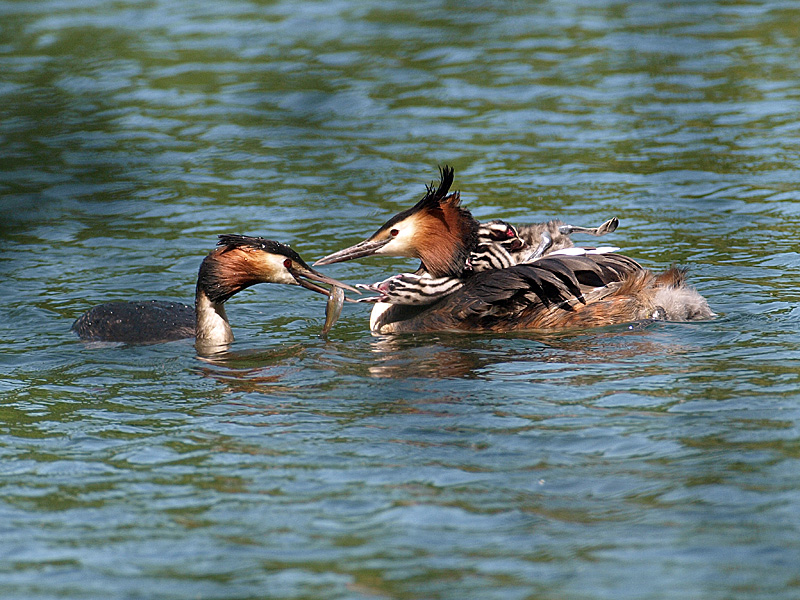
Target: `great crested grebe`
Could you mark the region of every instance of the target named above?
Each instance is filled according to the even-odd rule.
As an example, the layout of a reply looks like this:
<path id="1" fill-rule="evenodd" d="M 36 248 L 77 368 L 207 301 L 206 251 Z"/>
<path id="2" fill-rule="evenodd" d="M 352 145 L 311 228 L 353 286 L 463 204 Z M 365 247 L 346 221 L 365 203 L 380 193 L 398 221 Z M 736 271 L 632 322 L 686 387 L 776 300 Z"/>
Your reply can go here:
<path id="1" fill-rule="evenodd" d="M 685 282 L 685 271 L 673 268 L 657 276 L 626 256 L 608 252 L 570 248 L 572 243 L 556 252 L 550 244 L 528 262 L 476 272 L 469 271 L 469 259 L 477 249 L 480 225 L 461 204 L 458 192 L 447 194 L 452 178 L 452 169 L 444 167 L 439 187 L 430 186 L 425 195 L 415 206 L 394 216 L 365 241 L 320 259 L 314 265 L 323 265 L 373 255 L 387 255 L 419 258 L 422 266 L 417 274 L 431 282 L 438 279 L 456 285 L 443 295 L 433 289 L 434 301 L 393 304 L 380 301 L 373 309 L 370 322 L 372 331 L 378 333 L 415 332 L 449 330 L 476 331 L 509 331 L 534 329 L 602 326 L 645 320 L 699 320 L 714 317 L 705 299 Z M 539 247 L 552 235 L 547 225 L 540 235 Z M 597 229 L 611 231 L 616 225 L 613 219 Z M 530 234 L 529 246 L 536 241 L 535 232 Z"/>
<path id="2" fill-rule="evenodd" d="M 313 283 L 315 281 L 359 292 L 350 286 L 321 274 L 309 267 L 297 253 L 287 245 L 258 237 L 228 234 L 219 236 L 218 247 L 205 257 L 199 269 L 194 307 L 182 304 L 155 300 L 141 301 L 110 302 L 93 307 L 75 321 L 71 329 L 82 339 L 90 341 L 123 342 L 134 344 L 158 343 L 193 337 L 200 346 L 222 346 L 230 344 L 234 338 L 224 307 L 225 302 L 240 291 L 258 283 L 276 283 L 301 286 L 316 292 L 331 296 L 331 292 Z"/>

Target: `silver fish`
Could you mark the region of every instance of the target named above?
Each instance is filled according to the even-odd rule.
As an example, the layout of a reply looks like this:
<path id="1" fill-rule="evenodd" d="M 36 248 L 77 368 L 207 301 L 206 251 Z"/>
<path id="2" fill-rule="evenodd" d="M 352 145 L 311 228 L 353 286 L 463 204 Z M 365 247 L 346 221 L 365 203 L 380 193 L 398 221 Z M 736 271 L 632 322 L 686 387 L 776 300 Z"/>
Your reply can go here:
<path id="1" fill-rule="evenodd" d="M 345 299 L 344 290 L 337 286 L 333 286 L 330 293 L 326 308 L 326 319 L 320 336 L 326 336 L 340 316 Z"/>

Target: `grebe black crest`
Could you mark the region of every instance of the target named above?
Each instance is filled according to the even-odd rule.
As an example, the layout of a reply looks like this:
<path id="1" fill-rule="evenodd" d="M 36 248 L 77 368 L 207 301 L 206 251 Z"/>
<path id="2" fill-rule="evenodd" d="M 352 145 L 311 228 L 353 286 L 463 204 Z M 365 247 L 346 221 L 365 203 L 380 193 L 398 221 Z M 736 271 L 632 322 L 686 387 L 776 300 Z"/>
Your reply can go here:
<path id="1" fill-rule="evenodd" d="M 119 342 L 134 344 L 157 343 L 193 337 L 200 345 L 217 346 L 230 344 L 234 339 L 224 307 L 226 301 L 242 290 L 260 283 L 276 283 L 301 286 L 321 294 L 330 295 L 329 291 L 315 282 L 357 291 L 350 286 L 328 277 L 309 267 L 297 253 L 287 245 L 263 238 L 232 234 L 220 235 L 216 248 L 204 258 L 199 269 L 194 306 L 157 300 L 143 301 L 110 302 L 93 307 L 76 320 L 71 329 L 82 339 L 92 341 Z"/>

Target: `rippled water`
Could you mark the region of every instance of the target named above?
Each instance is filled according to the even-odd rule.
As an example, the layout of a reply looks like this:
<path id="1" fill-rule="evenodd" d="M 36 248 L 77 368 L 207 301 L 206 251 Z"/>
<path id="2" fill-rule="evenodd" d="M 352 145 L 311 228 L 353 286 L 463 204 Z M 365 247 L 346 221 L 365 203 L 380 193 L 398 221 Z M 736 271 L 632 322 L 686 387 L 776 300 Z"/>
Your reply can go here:
<path id="1" fill-rule="evenodd" d="M 0 1 L 0 275 L 4 290 L 0 344 L 0 595 L 4 598 L 165 598 L 788 599 L 800 596 L 800 285 L 798 161 L 800 157 L 800 9 L 795 2 L 354 2 L 5 1 Z M 197 266 L 220 232 L 248 233 L 288 241 L 309 261 L 359 240 L 418 198 L 445 162 L 456 168 L 456 186 L 477 217 L 526 222 L 555 217 L 590 226 L 617 215 L 623 225 L 609 240 L 652 269 L 678 262 L 721 317 L 708 324 L 663 324 L 558 335 L 372 337 L 365 307 L 348 305 L 327 342 L 319 338 L 325 300 L 300 289 L 263 285 L 235 297 L 228 310 L 238 340 L 226 356 L 199 360 L 190 341 L 145 347 L 90 347 L 76 340 L 68 328 L 93 303 L 123 298 L 191 300 Z M 350 282 L 373 281 L 414 264 L 384 259 L 331 266 L 325 272 Z"/>

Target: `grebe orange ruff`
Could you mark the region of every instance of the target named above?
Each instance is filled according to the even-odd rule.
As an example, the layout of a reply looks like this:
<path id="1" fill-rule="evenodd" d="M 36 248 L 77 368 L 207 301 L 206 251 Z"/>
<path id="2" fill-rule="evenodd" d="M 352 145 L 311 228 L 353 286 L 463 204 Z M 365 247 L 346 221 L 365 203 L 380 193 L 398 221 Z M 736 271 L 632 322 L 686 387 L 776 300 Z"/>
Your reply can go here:
<path id="1" fill-rule="evenodd" d="M 193 337 L 200 346 L 224 346 L 233 342 L 234 338 L 224 307 L 225 302 L 240 291 L 258 283 L 276 283 L 301 286 L 316 292 L 330 296 L 332 292 L 311 282 L 315 281 L 358 292 L 353 287 L 321 274 L 308 266 L 298 254 L 287 245 L 257 237 L 230 234 L 219 236 L 218 247 L 204 258 L 199 269 L 194 307 L 183 304 L 155 300 L 143 301 L 110 302 L 93 307 L 76 320 L 71 329 L 81 338 L 89 341 L 122 342 L 133 344 L 158 343 Z"/>
<path id="2" fill-rule="evenodd" d="M 413 257 L 421 260 L 421 271 L 434 279 L 459 280 L 458 288 L 429 304 L 394 304 L 379 302 L 373 309 L 369 325 L 374 333 L 453 331 L 498 332 L 541 329 L 594 327 L 648 320 L 690 321 L 708 319 L 714 316 L 705 299 L 685 282 L 685 272 L 674 267 L 657 276 L 627 256 L 611 253 L 597 253 L 561 250 L 523 264 L 469 274 L 466 261 L 476 248 L 479 224 L 461 204 L 459 192 L 448 194 L 453 169 L 444 167 L 439 187 L 429 187 L 424 197 L 413 207 L 396 215 L 365 241 L 320 259 L 315 265 L 324 265 L 374 255 Z"/>

